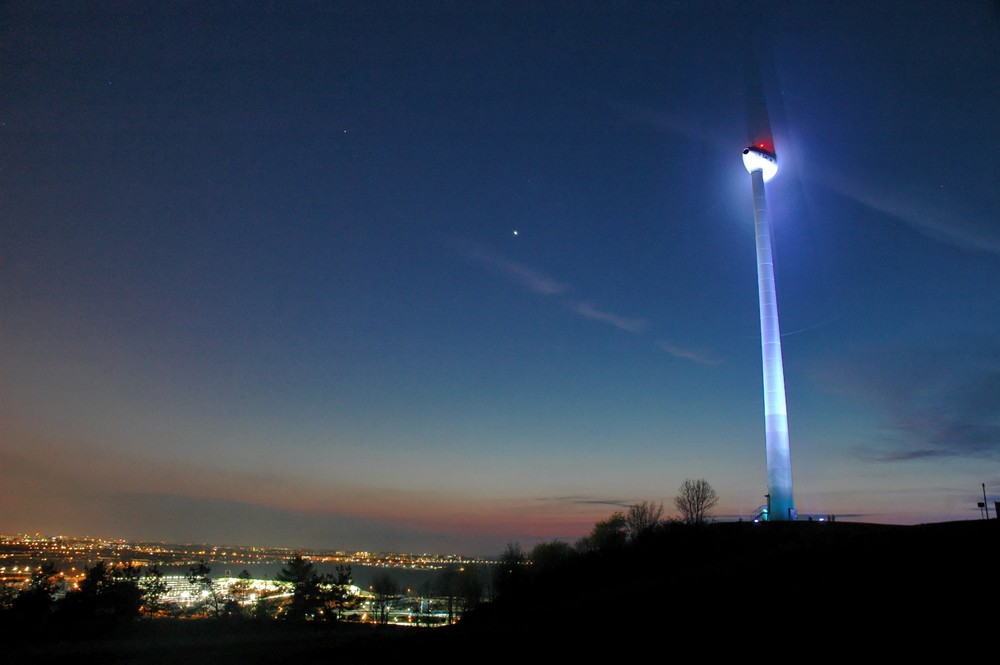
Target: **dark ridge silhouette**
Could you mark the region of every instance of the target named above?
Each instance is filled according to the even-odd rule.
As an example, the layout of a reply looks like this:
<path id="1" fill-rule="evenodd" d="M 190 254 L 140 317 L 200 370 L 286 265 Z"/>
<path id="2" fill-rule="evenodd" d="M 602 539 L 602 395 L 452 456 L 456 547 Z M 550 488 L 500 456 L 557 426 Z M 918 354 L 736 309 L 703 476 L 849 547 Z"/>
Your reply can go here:
<path id="1" fill-rule="evenodd" d="M 645 656 L 680 657 L 694 650 L 698 657 L 778 655 L 775 649 L 796 649 L 786 654 L 811 661 L 819 654 L 916 655 L 943 653 L 957 658 L 991 639 L 998 604 L 997 559 L 1000 522 L 992 520 L 905 526 L 807 522 L 762 524 L 738 523 L 703 525 L 666 524 L 643 532 L 630 543 L 610 549 L 570 554 L 543 569 L 528 569 L 494 601 L 468 613 L 460 623 L 450 628 L 422 629 L 340 623 L 305 623 L 238 621 L 137 621 L 110 635 L 62 639 L 51 630 L 44 637 L 3 635 L 13 654 L 28 662 L 63 662 L 67 656 L 88 655 L 105 662 L 166 663 L 380 663 L 406 658 L 413 662 L 515 658 L 529 662 L 545 657 L 590 659 L 604 653 L 618 661 Z"/>
<path id="2" fill-rule="evenodd" d="M 505 636 L 585 655 L 598 636 L 622 636 L 626 650 L 635 647 L 632 636 L 669 637 L 710 646 L 713 654 L 747 654 L 754 640 L 833 644 L 864 639 L 873 644 L 898 643 L 896 649 L 955 639 L 966 641 L 991 634 L 998 598 L 995 566 L 1000 529 L 997 520 L 920 525 L 915 527 L 813 522 L 758 524 L 734 523 L 692 527 L 672 523 L 645 535 L 625 548 L 579 556 L 525 588 L 467 616 L 454 632 L 467 648 L 482 642 L 506 644 Z"/>

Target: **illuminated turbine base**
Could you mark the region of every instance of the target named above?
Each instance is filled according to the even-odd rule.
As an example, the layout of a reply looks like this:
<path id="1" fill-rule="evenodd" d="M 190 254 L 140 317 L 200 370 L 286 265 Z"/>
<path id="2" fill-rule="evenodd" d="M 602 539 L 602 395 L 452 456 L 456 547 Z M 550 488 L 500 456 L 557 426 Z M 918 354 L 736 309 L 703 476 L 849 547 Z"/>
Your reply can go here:
<path id="1" fill-rule="evenodd" d="M 753 191 L 762 349 L 766 452 L 769 495 L 770 495 L 768 520 L 790 520 L 795 518 L 784 381 L 771 242 L 771 235 L 764 190 L 765 174 L 761 168 L 755 168 L 751 173 Z"/>

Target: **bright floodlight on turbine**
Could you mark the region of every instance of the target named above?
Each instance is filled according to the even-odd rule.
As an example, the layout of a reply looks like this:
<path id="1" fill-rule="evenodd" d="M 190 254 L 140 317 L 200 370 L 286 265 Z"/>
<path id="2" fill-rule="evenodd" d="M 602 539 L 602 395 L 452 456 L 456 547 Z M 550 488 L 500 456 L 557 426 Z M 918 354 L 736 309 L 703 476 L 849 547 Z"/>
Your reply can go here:
<path id="1" fill-rule="evenodd" d="M 761 339 L 765 420 L 765 435 L 769 501 L 768 520 L 791 520 L 795 518 L 785 392 L 772 251 L 771 233 L 763 182 L 770 180 L 777 172 L 776 156 L 761 146 L 749 146 L 742 151 L 744 164 L 751 176 L 754 204 Z"/>
<path id="2" fill-rule="evenodd" d="M 750 146 L 743 150 L 743 162 L 748 172 L 752 173 L 756 170 L 761 170 L 764 182 L 771 180 L 777 173 L 778 168 L 776 157 L 762 148 Z"/>

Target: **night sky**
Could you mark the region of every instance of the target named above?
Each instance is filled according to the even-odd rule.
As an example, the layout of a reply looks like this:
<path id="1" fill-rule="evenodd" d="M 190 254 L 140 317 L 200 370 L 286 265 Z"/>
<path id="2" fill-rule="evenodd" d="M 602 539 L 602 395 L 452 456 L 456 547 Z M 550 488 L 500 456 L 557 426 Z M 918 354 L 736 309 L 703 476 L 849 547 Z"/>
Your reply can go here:
<path id="1" fill-rule="evenodd" d="M 378 550 L 498 552 L 507 542 L 578 538 L 614 510 L 639 500 L 670 501 L 685 478 L 705 478 L 719 491 L 721 520 L 749 516 L 766 494 L 758 309 L 750 181 L 739 154 L 762 116 L 769 119 L 781 169 L 766 191 L 772 216 L 796 497 L 800 513 L 895 524 L 978 517 L 984 482 L 992 502 L 1000 493 L 1000 15 L 992 2 L 719 2 L 5 2 L 0 15 L 0 531 Z"/>

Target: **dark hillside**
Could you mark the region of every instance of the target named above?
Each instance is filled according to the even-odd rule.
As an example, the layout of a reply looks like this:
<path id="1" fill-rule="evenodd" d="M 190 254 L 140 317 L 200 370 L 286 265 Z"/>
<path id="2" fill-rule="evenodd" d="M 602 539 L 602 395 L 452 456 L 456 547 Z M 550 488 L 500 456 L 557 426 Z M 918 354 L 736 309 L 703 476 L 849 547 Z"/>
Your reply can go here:
<path id="1" fill-rule="evenodd" d="M 614 550 L 571 555 L 561 564 L 542 571 L 528 571 L 514 590 L 472 612 L 455 627 L 431 630 L 388 626 L 195 621 L 143 621 L 108 634 L 68 638 L 50 633 L 8 645 L 21 662 L 62 662 L 82 655 L 104 663 L 345 663 L 493 661 L 504 659 L 530 662 L 549 657 L 587 662 L 599 657 L 621 662 L 655 656 L 739 657 L 766 656 L 774 643 L 793 647 L 810 662 L 840 655 L 956 657 L 979 654 L 982 642 L 994 653 L 1000 585 L 997 571 L 1000 521 L 975 521 L 906 527 L 840 523 L 717 524 L 701 527 L 668 524 Z"/>
<path id="2" fill-rule="evenodd" d="M 838 523 L 717 524 L 699 528 L 671 525 L 617 551 L 583 555 L 518 592 L 471 615 L 454 632 L 467 643 L 491 642 L 504 649 L 506 636 L 555 649 L 576 649 L 582 655 L 594 645 L 595 636 L 623 636 L 622 649 L 632 650 L 631 635 L 671 637 L 711 644 L 719 653 L 741 653 L 749 640 L 819 641 L 843 645 L 845 639 L 884 644 L 896 639 L 937 641 L 990 634 L 998 604 L 997 559 L 1000 523 L 979 521 L 909 527 Z"/>

